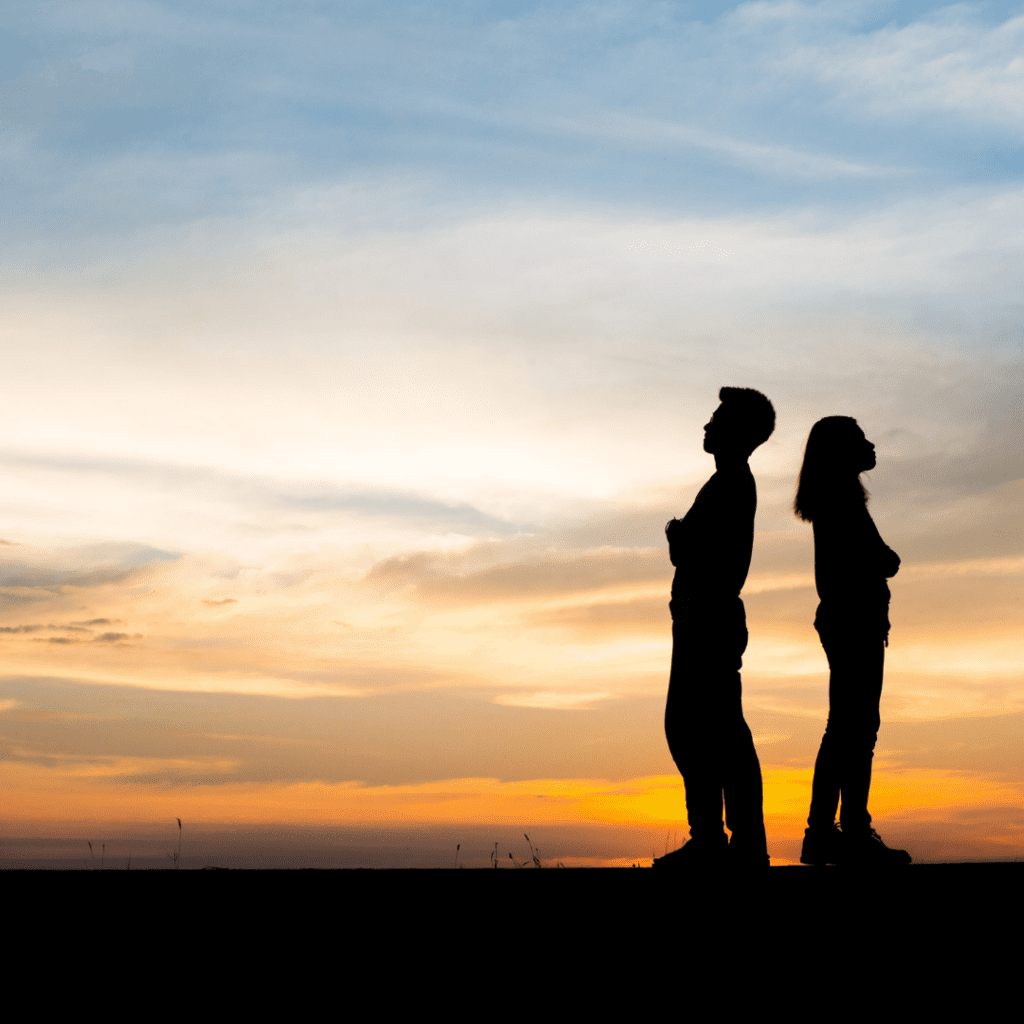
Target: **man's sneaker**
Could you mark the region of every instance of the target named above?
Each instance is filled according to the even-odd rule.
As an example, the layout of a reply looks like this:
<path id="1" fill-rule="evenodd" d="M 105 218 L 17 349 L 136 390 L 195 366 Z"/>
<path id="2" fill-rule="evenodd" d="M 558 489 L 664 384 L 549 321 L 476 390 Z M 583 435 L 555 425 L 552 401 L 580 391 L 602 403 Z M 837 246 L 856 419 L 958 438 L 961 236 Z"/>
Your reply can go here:
<path id="1" fill-rule="evenodd" d="M 842 860 L 844 853 L 844 836 L 837 822 L 829 827 L 806 828 L 800 860 L 801 864 L 814 865 L 839 864 Z"/>
<path id="2" fill-rule="evenodd" d="M 665 855 L 661 858 L 655 858 L 652 867 L 688 870 L 700 870 L 725 866 L 728 847 L 728 840 L 723 832 L 722 837 L 711 840 L 706 838 L 691 839 L 682 847 Z"/>
<path id="3" fill-rule="evenodd" d="M 906 851 L 888 848 L 875 830 L 870 828 L 863 832 L 845 833 L 842 864 L 848 866 L 879 867 L 899 867 L 909 865 L 913 859 Z"/>

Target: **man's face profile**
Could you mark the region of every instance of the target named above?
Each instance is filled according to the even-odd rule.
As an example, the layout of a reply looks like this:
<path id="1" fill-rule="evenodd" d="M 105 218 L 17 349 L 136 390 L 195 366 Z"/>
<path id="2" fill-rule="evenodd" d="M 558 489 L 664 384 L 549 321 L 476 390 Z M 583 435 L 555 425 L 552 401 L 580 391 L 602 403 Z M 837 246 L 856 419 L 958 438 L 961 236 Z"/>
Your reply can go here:
<path id="1" fill-rule="evenodd" d="M 705 452 L 712 454 L 719 450 L 729 431 L 728 414 L 723 412 L 724 406 L 720 404 L 704 427 L 704 442 L 703 447 Z"/>

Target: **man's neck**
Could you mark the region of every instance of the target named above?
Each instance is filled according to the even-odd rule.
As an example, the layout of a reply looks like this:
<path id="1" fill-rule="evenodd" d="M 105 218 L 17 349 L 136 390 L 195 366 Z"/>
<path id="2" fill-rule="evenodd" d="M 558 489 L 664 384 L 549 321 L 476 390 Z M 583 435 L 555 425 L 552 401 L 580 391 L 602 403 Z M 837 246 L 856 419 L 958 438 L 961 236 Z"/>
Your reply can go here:
<path id="1" fill-rule="evenodd" d="M 714 456 L 716 467 L 716 472 L 728 471 L 749 470 L 748 460 L 749 456 L 744 454 L 728 453 L 716 453 Z"/>

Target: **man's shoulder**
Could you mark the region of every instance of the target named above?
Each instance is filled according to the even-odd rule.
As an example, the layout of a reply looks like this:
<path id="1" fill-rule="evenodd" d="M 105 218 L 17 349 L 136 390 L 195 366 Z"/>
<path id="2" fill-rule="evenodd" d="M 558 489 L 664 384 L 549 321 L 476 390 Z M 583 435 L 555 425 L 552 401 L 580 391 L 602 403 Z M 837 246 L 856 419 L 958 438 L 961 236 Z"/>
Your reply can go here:
<path id="1" fill-rule="evenodd" d="M 701 492 L 708 500 L 713 500 L 717 503 L 735 504 L 741 506 L 752 501 L 756 503 L 756 483 L 748 465 L 743 467 L 717 471 L 705 485 Z"/>

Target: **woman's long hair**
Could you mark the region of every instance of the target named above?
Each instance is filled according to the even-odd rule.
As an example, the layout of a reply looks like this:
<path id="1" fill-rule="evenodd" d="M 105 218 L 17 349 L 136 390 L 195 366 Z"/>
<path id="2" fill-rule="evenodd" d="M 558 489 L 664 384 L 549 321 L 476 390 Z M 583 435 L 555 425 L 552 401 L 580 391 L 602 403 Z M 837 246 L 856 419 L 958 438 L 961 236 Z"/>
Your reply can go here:
<path id="1" fill-rule="evenodd" d="M 869 494 L 860 481 L 858 473 L 851 473 L 847 454 L 855 445 L 863 442 L 863 434 L 854 418 L 843 416 L 829 416 L 818 421 L 811 429 L 807 442 L 794 503 L 794 513 L 803 521 L 812 522 L 821 508 L 852 503 L 866 504 Z"/>

